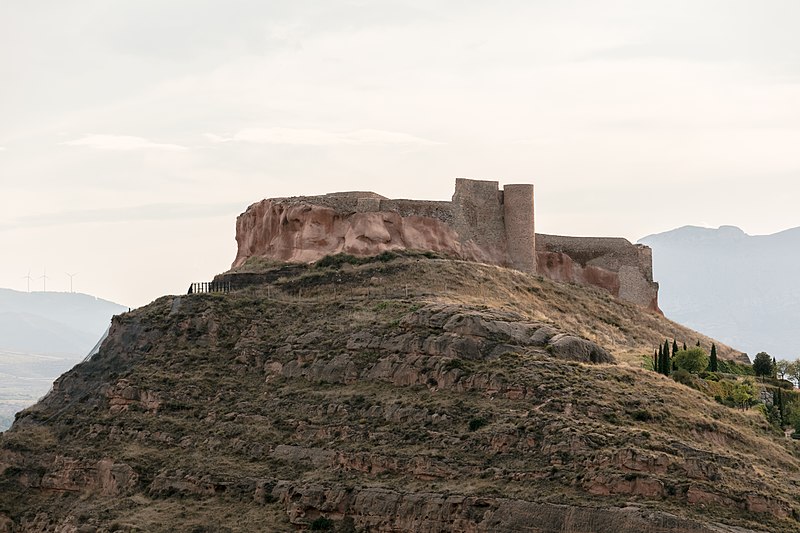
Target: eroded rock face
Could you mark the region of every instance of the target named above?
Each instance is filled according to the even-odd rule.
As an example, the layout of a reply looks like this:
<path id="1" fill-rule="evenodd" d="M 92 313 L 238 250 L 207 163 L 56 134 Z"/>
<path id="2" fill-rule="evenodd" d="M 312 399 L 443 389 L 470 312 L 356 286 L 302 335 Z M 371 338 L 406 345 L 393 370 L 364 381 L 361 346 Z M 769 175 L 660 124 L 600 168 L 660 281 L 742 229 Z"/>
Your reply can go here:
<path id="1" fill-rule="evenodd" d="M 402 216 L 395 212 L 341 212 L 329 207 L 303 203 L 293 205 L 274 200 L 264 200 L 249 207 L 247 211 L 238 217 L 236 226 L 237 256 L 232 267 L 241 266 L 249 257 L 263 257 L 279 261 L 312 262 L 330 254 L 345 253 L 357 256 L 370 256 L 393 250 L 421 250 L 437 252 L 462 259 L 497 264 L 508 264 L 502 249 L 479 246 L 472 241 L 463 241 L 451 227 L 436 218 L 420 216 Z"/>
<path id="2" fill-rule="evenodd" d="M 400 321 L 404 333 L 388 336 L 377 336 L 366 331 L 354 333 L 348 343 L 348 348 L 353 350 L 378 349 L 391 353 L 477 360 L 493 359 L 507 353 L 515 352 L 522 353 L 529 349 L 544 348 L 552 355 L 562 359 L 590 363 L 615 363 L 614 357 L 594 342 L 558 331 L 551 326 L 527 321 L 513 312 L 485 311 L 474 310 L 455 305 L 428 304 L 410 314 Z M 404 359 L 404 363 L 409 363 L 411 359 Z"/>
<path id="3" fill-rule="evenodd" d="M 138 475 L 129 465 L 107 458 L 97 461 L 93 461 L 61 456 L 56 456 L 48 470 L 40 477 L 33 471 L 24 474 L 20 482 L 30 487 L 46 491 L 63 492 L 78 492 L 89 493 L 104 496 L 114 496 L 124 493 L 136 485 L 138 481 Z"/>
<path id="4" fill-rule="evenodd" d="M 157 411 L 161 404 L 161 400 L 158 394 L 149 391 L 143 390 L 131 385 L 127 380 L 121 379 L 113 387 L 109 387 L 106 391 L 110 412 L 117 413 L 128 410 L 132 406 L 136 406 L 153 413 Z"/>
<path id="5" fill-rule="evenodd" d="M 710 525 L 635 506 L 603 509 L 532 502 L 501 498 L 477 497 L 431 493 L 405 493 L 375 488 L 351 489 L 318 485 L 299 485 L 288 482 L 278 482 L 272 493 L 286 508 L 291 522 L 299 526 L 307 524 L 321 513 L 334 520 L 348 520 L 356 527 L 375 532 L 409 531 L 426 532 L 460 531 L 474 533 L 501 531 L 525 531 L 533 533 L 579 532 L 607 533 L 660 533 L 668 531 L 682 533 L 748 533 L 749 530 L 721 525 Z M 643 493 L 651 494 L 658 492 L 659 486 L 640 483 Z"/>

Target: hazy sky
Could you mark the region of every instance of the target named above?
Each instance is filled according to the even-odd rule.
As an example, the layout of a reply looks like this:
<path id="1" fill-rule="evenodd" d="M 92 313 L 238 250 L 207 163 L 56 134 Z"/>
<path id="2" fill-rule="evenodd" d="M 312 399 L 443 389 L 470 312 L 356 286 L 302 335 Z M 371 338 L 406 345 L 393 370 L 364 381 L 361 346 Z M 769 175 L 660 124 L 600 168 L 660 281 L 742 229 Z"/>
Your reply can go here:
<path id="1" fill-rule="evenodd" d="M 771 233 L 800 224 L 800 31 L 800 3 L 795 0 L 543 1 L 367 1 L 41 0 L 0 2 L 0 251 L 0 286 L 25 290 L 28 270 L 35 279 L 47 268 L 47 290 L 68 290 L 70 271 L 76 289 L 136 307 L 165 293 L 183 293 L 191 281 L 205 280 L 228 268 L 235 255 L 234 216 L 263 197 L 371 189 L 392 198 L 449 199 L 456 176 L 536 184 L 537 231 L 562 234 L 639 237 L 685 225 L 738 225 L 751 234 Z"/>

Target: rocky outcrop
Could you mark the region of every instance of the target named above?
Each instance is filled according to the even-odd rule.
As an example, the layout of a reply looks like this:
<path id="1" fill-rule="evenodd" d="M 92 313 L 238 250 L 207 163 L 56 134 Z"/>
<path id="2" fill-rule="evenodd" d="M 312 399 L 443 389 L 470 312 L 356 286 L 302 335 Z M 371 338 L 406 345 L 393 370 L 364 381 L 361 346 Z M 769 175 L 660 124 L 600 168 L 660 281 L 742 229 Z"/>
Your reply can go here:
<path id="1" fill-rule="evenodd" d="M 118 413 L 127 410 L 133 405 L 149 412 L 156 413 L 161 404 L 161 400 L 159 394 L 140 389 L 131 385 L 127 380 L 121 379 L 113 386 L 108 388 L 105 393 L 108 400 L 109 410 L 113 413 Z"/>
<path id="2" fill-rule="evenodd" d="M 472 373 L 468 375 L 461 369 L 463 360 L 492 360 L 509 353 L 546 353 L 559 359 L 588 363 L 615 363 L 614 357 L 594 342 L 561 332 L 549 325 L 532 323 L 511 312 L 473 310 L 458 305 L 428 304 L 399 320 L 400 332 L 396 334 L 378 334 L 365 330 L 353 332 L 347 341 L 347 348 L 351 353 L 328 357 L 323 354 L 313 354 L 303 349 L 314 336 L 312 331 L 309 338 L 293 338 L 294 343 L 280 348 L 281 352 L 302 354 L 285 363 L 270 361 L 264 366 L 268 374 L 279 374 L 286 378 L 303 378 L 313 381 L 332 383 L 353 383 L 366 380 L 388 381 L 398 385 L 426 385 L 436 388 L 482 391 L 497 394 L 524 397 L 527 389 L 524 385 L 487 373 Z M 353 358 L 364 351 L 383 354 L 360 371 Z"/>
<path id="3" fill-rule="evenodd" d="M 559 358 L 581 362 L 600 363 L 614 363 L 613 357 L 604 349 L 593 342 L 570 335 L 562 334 L 558 334 L 551 338 L 550 342 L 547 346 L 549 352 Z"/>
<path id="4" fill-rule="evenodd" d="M 473 240 L 463 241 L 451 227 L 437 219 L 421 216 L 402 216 L 395 212 L 340 212 L 332 208 L 308 203 L 288 204 L 279 200 L 264 200 L 251 206 L 236 221 L 237 256 L 233 264 L 234 268 L 241 266 L 251 257 L 262 257 L 278 261 L 313 262 L 329 254 L 345 253 L 357 256 L 369 256 L 396 250 L 422 250 L 436 252 L 462 259 L 489 263 L 502 264 L 508 263 L 498 250 L 478 246 Z"/>
<path id="5" fill-rule="evenodd" d="M 19 479 L 22 486 L 49 492 L 68 492 L 83 493 L 104 496 L 115 496 L 126 492 L 136 485 L 138 481 L 138 474 L 127 464 L 117 462 L 110 458 L 106 458 L 96 461 L 60 456 L 56 456 L 49 467 L 44 473 L 40 473 L 38 469 L 23 469 Z"/>
<path id="6" fill-rule="evenodd" d="M 299 485 L 289 482 L 278 482 L 272 493 L 286 508 L 291 522 L 297 526 L 306 526 L 322 515 L 333 521 L 376 532 L 410 531 L 430 533 L 449 531 L 476 533 L 503 531 L 524 531 L 534 533 L 588 532 L 597 533 L 752 533 L 752 530 L 715 524 L 706 524 L 633 505 L 606 509 L 561 505 L 491 497 L 472 497 L 434 493 L 404 493 L 385 489 L 369 488 L 351 489 L 318 485 Z"/>

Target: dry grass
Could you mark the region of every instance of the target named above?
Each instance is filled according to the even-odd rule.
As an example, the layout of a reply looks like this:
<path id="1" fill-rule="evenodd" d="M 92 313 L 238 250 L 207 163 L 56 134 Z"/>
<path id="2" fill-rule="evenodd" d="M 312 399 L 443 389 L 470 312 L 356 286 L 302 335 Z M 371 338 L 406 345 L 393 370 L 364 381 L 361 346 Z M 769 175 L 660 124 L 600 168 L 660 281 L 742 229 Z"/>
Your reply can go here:
<path id="1" fill-rule="evenodd" d="M 753 527 L 768 523 L 776 531 L 797 523 L 747 513 L 738 508 L 687 508 L 686 492 L 692 484 L 739 502 L 748 494 L 759 493 L 791 506 L 799 495 L 800 469 L 797 444 L 774 432 L 759 414 L 725 408 L 697 391 L 638 367 L 642 357 L 665 338 L 711 341 L 656 314 L 616 301 L 602 291 L 555 283 L 508 269 L 462 262 L 413 257 L 339 268 L 307 267 L 272 284 L 225 295 L 209 294 L 184 297 L 176 310 L 170 297 L 123 316 L 99 356 L 71 371 L 59 394 L 79 399 L 65 406 L 55 395 L 33 409 L 24 422 L 0 437 L 0 452 L 28 446 L 27 465 L 48 465 L 53 454 L 94 458 L 110 457 L 130 465 L 140 475 L 138 485 L 120 497 L 100 497 L 95 494 L 50 494 L 21 490 L 11 473 L 0 479 L 0 506 L 18 520 L 46 509 L 56 520 L 81 512 L 87 524 L 116 524 L 123 530 L 160 531 L 177 519 L 185 530 L 288 530 L 286 508 L 278 501 L 253 504 L 252 480 L 285 480 L 346 491 L 356 487 L 380 487 L 406 492 L 442 492 L 606 507 L 633 501 L 650 508 Z M 487 385 L 466 389 L 422 383 L 410 384 L 369 377 L 368 369 L 389 355 L 379 347 L 360 351 L 348 349 L 348 340 L 361 331 L 380 337 L 407 333 L 402 320 L 429 302 L 457 304 L 473 310 L 505 310 L 597 341 L 625 363 L 621 365 L 587 365 L 553 359 L 539 349 L 484 360 L 458 361 L 462 376 Z M 269 366 L 331 362 L 336 356 L 351 358 L 360 378 L 349 382 L 278 375 Z M 133 406 L 122 413 L 110 413 L 103 389 L 124 377 L 132 386 L 159 396 L 163 402 L 157 413 Z M 665 492 L 657 498 L 625 493 L 592 497 L 586 489 L 595 479 L 641 476 L 661 482 Z M 158 475 L 202 479 L 227 489 L 213 495 L 149 492 L 149 488 Z M 615 459 L 623 451 L 642 457 L 663 457 L 670 467 L 658 472 L 628 470 Z M 684 466 L 693 460 L 714 465 L 718 479 L 691 478 Z M 279 444 L 299 447 L 299 458 L 273 454 Z M 434 372 L 437 361 L 426 361 L 412 372 Z M 317 450 L 333 454 L 317 463 L 308 458 Z M 722 354 L 733 353 L 717 342 Z"/>

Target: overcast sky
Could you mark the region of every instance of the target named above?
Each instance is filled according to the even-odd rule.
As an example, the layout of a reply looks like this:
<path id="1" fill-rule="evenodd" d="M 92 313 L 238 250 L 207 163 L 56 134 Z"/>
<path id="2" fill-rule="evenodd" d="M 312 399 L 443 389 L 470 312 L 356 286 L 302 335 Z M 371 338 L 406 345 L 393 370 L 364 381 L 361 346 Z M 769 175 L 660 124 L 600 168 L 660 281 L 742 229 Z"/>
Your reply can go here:
<path id="1" fill-rule="evenodd" d="M 616 1 L 256 0 L 60 0 L 0 2 L 0 286 L 26 290 L 28 270 L 36 279 L 47 269 L 47 290 L 69 290 L 68 273 L 75 273 L 74 288 L 134 307 L 164 294 L 184 292 L 191 281 L 206 280 L 229 267 L 235 256 L 234 217 L 259 198 L 370 189 L 390 197 L 449 200 L 456 176 L 536 184 L 537 231 L 560 234 L 640 237 L 684 225 L 738 225 L 751 234 L 773 233 L 800 224 L 800 31 L 800 2 L 793 0 Z M 31 289 L 41 289 L 44 280 L 33 279 Z"/>

